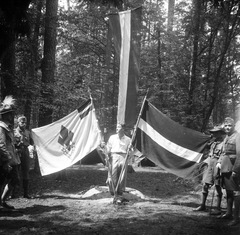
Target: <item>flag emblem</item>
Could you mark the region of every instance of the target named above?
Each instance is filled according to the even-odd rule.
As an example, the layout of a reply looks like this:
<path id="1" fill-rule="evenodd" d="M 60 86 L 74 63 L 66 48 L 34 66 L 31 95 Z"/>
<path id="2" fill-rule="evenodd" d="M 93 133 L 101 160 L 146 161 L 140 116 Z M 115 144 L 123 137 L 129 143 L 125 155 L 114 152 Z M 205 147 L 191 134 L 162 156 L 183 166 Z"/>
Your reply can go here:
<path id="1" fill-rule="evenodd" d="M 74 150 L 75 144 L 73 141 L 73 139 L 74 133 L 68 130 L 66 127 L 62 126 L 61 125 L 60 137 L 59 135 L 58 142 L 61 146 L 62 145 L 61 151 L 62 149 L 63 154 L 67 155 L 69 158 L 71 155 L 71 150 Z"/>

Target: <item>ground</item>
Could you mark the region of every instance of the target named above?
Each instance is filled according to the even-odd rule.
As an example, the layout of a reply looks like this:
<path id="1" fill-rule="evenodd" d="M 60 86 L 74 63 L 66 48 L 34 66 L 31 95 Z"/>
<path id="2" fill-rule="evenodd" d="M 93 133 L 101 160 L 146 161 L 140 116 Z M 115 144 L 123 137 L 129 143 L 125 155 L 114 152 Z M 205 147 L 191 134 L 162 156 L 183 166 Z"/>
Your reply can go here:
<path id="1" fill-rule="evenodd" d="M 0 210 L 0 234 L 20 235 L 37 234 L 41 235 L 52 234 L 115 235 L 123 234 L 140 235 L 144 234 L 149 235 L 155 234 L 160 235 L 216 235 L 235 235 L 240 234 L 240 225 L 233 227 L 228 226 L 229 221 L 224 221 L 208 214 L 212 204 L 215 205 L 216 196 L 213 187 L 210 191 L 207 203 L 208 207 L 208 212 L 194 212 L 193 209 L 197 207 L 201 200 L 201 186 L 197 179 L 187 180 L 180 179 L 173 175 L 167 173 L 156 167 L 136 167 L 134 173 L 128 173 L 127 192 L 123 195 L 130 201 L 123 205 L 117 205 L 113 204 L 113 198 L 107 191 L 105 183 L 107 176 L 107 169 L 101 164 L 89 166 L 83 165 L 70 167 L 66 170 L 67 176 L 67 180 L 63 179 L 59 180 L 56 174 L 44 176 L 31 172 L 31 194 L 36 197 L 33 199 L 25 199 L 21 197 L 14 199 L 10 199 L 8 203 L 15 206 L 16 210 L 11 212 Z M 227 209 L 225 199 L 223 201 L 223 211 Z"/>

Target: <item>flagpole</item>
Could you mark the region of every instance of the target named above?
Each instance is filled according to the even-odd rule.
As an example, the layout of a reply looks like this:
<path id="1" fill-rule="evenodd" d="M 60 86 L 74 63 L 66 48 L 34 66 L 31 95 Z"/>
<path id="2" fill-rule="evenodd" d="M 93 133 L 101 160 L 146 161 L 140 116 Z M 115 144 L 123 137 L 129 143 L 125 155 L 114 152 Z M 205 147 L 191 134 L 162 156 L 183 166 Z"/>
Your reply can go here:
<path id="1" fill-rule="evenodd" d="M 145 102 L 146 101 L 149 89 L 148 89 L 146 94 L 143 100 L 143 101 L 138 117 L 135 125 L 133 134 L 131 140 L 130 145 L 128 147 L 126 156 L 124 164 L 121 170 L 120 174 L 115 190 L 116 193 L 117 191 L 120 183 L 121 177 L 122 179 L 124 169 L 126 168 L 128 159 L 129 157 L 129 153 L 132 146 L 132 144 L 135 138 L 138 125 L 141 117 Z"/>
<path id="2" fill-rule="evenodd" d="M 112 191 L 113 189 L 114 196 L 116 196 L 116 192 L 113 182 L 112 177 L 112 173 L 110 164 L 111 164 L 109 160 L 108 153 L 107 154 L 105 143 L 103 147 L 102 149 L 102 145 L 101 146 L 101 147 L 106 158 L 106 163 L 108 170 L 110 178 L 110 182 L 109 182 L 111 185 Z M 104 142 L 104 137 L 101 130 L 97 119 L 97 123 L 101 138 L 101 143 Z M 93 107 L 94 107 L 93 101 L 91 93 L 91 91 L 90 87 L 88 87 L 88 91 Z"/>

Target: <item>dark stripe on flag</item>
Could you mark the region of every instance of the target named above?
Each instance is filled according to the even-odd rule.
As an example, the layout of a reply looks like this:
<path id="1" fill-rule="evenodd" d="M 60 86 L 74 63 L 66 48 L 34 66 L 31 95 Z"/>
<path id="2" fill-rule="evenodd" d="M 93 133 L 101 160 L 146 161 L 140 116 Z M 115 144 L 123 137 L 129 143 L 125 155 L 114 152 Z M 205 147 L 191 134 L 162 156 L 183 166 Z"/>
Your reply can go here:
<path id="1" fill-rule="evenodd" d="M 90 99 L 87 101 L 77 109 L 79 113 L 79 116 L 82 120 L 85 116 L 89 115 L 88 114 L 93 108 L 92 104 Z"/>
<path id="2" fill-rule="evenodd" d="M 141 134 L 141 139 L 145 144 L 144 143 L 144 148 L 138 147 L 139 151 L 143 151 L 141 152 L 149 159 L 157 165 L 159 166 L 168 172 L 176 175 L 180 177 L 186 178 L 191 177 L 191 175 L 196 167 L 196 162 L 186 160 L 186 159 L 177 156 L 165 149 L 160 146 L 149 137 L 149 136 L 142 132 L 138 129 L 137 134 L 138 138 Z"/>
<path id="3" fill-rule="evenodd" d="M 191 177 L 191 175 L 199 162 L 206 144 L 210 137 L 199 132 L 188 129 L 176 123 L 163 114 L 147 101 L 145 101 L 143 111 L 139 122 L 135 140 L 137 149 L 143 153 L 143 154 L 157 165 L 169 172 L 174 174 L 180 177 L 187 178 Z"/>
<path id="4" fill-rule="evenodd" d="M 208 141 L 209 140 L 209 136 L 188 128 L 184 127 L 177 123 L 172 120 L 164 114 L 161 112 L 150 103 L 147 100 L 144 107 L 145 108 L 144 113 L 141 118 L 146 121 L 150 126 L 154 127 L 155 130 L 167 139 L 169 139 L 174 143 L 181 146 L 197 152 L 202 152 L 204 147 L 203 143 Z"/>

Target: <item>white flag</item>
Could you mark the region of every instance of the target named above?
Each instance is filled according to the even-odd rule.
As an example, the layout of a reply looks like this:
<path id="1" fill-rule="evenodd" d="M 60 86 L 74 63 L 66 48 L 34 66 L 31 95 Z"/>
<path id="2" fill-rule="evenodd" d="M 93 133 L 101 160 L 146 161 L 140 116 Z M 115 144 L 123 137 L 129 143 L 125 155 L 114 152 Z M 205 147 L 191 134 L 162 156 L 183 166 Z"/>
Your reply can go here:
<path id="1" fill-rule="evenodd" d="M 80 160 L 99 146 L 101 140 L 101 136 L 92 102 L 90 100 L 85 103 L 78 109 L 71 113 L 65 117 L 51 124 L 38 128 L 32 129 L 32 134 L 38 157 L 40 169 L 42 175 L 47 175 L 64 169 L 72 165 Z"/>

